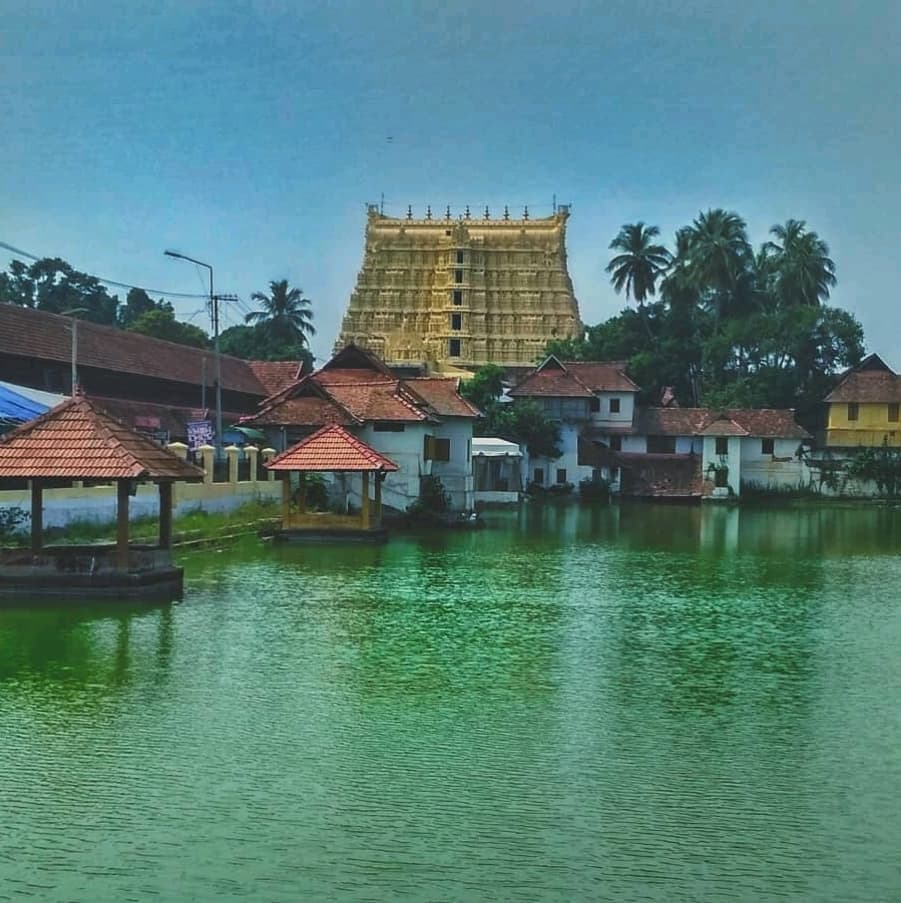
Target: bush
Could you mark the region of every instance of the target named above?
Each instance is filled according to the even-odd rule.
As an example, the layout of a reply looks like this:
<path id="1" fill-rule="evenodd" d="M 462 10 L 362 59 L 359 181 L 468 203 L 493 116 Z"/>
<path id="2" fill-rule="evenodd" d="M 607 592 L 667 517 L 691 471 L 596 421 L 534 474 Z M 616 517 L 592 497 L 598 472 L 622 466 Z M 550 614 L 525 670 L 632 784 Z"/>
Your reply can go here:
<path id="1" fill-rule="evenodd" d="M 408 507 L 408 512 L 412 514 L 444 515 L 450 510 L 450 499 L 440 479 L 433 475 L 428 475 L 421 478 L 419 498 Z"/>
<path id="2" fill-rule="evenodd" d="M 579 494 L 582 499 L 596 501 L 596 500 L 605 501 L 609 500 L 610 494 L 610 485 L 608 481 L 603 479 L 595 480 L 591 478 L 584 478 L 579 483 Z"/>
<path id="3" fill-rule="evenodd" d="M 30 519 L 30 513 L 21 508 L 17 507 L 10 507 L 6 508 L 0 508 L 0 539 L 6 538 L 18 532 L 23 525 Z"/>

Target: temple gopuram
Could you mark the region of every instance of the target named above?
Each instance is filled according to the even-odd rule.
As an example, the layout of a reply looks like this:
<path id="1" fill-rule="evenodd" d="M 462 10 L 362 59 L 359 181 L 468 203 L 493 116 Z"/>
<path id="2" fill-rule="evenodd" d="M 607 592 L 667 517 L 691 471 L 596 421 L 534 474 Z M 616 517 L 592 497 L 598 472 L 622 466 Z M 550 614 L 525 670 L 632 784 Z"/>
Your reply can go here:
<path id="1" fill-rule="evenodd" d="M 581 329 L 578 307 L 567 267 L 565 235 L 569 206 L 559 206 L 551 217 L 530 219 L 527 207 L 520 219 L 512 219 L 506 207 L 502 218 L 490 218 L 487 207 L 481 217 L 471 216 L 469 209 L 455 219 L 448 208 L 442 217 L 433 218 L 430 207 L 424 219 L 414 219 L 410 208 L 405 219 L 385 216 L 376 205 L 368 208 L 363 264 L 343 322 L 336 350 L 352 342 L 369 349 L 391 366 L 427 366 L 430 370 L 469 369 L 488 363 L 509 366 L 531 365 L 541 356 L 549 339 L 577 336 Z"/>

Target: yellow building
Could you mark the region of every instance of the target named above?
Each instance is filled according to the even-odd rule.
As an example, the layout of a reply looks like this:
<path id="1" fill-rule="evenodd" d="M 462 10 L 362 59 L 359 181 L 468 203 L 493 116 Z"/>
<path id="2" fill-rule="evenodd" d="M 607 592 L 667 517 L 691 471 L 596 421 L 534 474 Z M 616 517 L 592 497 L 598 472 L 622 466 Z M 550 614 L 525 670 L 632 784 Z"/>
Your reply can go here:
<path id="1" fill-rule="evenodd" d="M 888 446 L 901 447 L 901 376 L 892 371 L 878 355 L 872 353 L 856 368 L 848 372 L 836 388 L 824 399 L 828 405 L 826 445 L 831 447 Z"/>
<path id="2" fill-rule="evenodd" d="M 569 207 L 558 207 L 551 218 L 530 219 L 526 209 L 521 219 L 489 217 L 487 207 L 482 217 L 472 216 L 468 209 L 455 220 L 448 209 L 440 218 L 432 218 L 431 209 L 423 219 L 387 217 L 370 205 L 367 218 L 364 258 L 335 349 L 351 343 L 366 347 L 390 365 L 427 364 L 434 368 L 472 368 L 488 363 L 510 366 L 532 364 L 542 355 L 549 339 L 577 336 L 581 330 L 578 308 L 567 268 L 565 238 Z"/>

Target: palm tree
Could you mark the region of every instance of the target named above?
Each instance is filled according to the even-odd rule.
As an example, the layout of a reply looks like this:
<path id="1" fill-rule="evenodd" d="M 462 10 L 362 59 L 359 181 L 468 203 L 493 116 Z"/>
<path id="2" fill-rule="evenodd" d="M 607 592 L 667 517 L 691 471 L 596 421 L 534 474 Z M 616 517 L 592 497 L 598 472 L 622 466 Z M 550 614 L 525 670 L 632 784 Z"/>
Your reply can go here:
<path id="1" fill-rule="evenodd" d="M 829 297 L 830 290 L 836 283 L 834 262 L 830 259 L 828 246 L 814 231 L 808 230 L 804 221 L 789 219 L 782 225 L 774 225 L 769 232 L 778 240 L 766 242 L 762 249 L 772 258 L 775 295 L 781 303 L 788 306 L 816 306 Z"/>
<path id="2" fill-rule="evenodd" d="M 657 226 L 645 226 L 643 221 L 632 224 L 625 224 L 608 248 L 621 252 L 611 259 L 605 270 L 611 274 L 611 283 L 618 294 L 625 290 L 626 298 L 633 297 L 641 308 L 648 297 L 655 295 L 657 279 L 665 272 L 671 261 L 671 255 L 665 246 L 652 242 L 660 234 Z"/>
<path id="3" fill-rule="evenodd" d="M 296 342 L 303 346 L 307 346 L 309 337 L 315 335 L 315 329 L 312 323 L 313 316 L 310 299 L 304 297 L 302 288 L 288 288 L 288 280 L 270 281 L 270 295 L 260 292 L 253 293 L 251 299 L 260 303 L 261 309 L 248 313 L 245 317 L 245 322 L 265 325 L 273 337 L 281 341 Z"/>

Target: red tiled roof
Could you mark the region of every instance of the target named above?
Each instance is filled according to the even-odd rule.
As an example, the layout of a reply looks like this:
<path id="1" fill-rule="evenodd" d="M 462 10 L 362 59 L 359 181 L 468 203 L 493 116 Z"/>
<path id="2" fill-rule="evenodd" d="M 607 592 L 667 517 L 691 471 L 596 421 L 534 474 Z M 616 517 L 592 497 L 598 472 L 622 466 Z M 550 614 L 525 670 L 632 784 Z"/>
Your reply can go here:
<path id="1" fill-rule="evenodd" d="M 26 479 L 97 479 L 102 480 L 147 478 L 169 480 L 189 480 L 202 479 L 203 471 L 149 439 L 128 428 L 82 396 L 66 401 L 37 418 L 0 438 L 0 477 Z"/>
<path id="2" fill-rule="evenodd" d="M 126 399 L 112 398 L 90 394 L 90 400 L 97 403 L 99 407 L 119 420 L 126 426 L 135 426 L 135 420 L 139 417 L 159 421 L 159 429 L 169 432 L 171 437 L 187 437 L 187 423 L 196 419 L 197 409 L 185 407 L 159 404 L 150 402 L 139 402 Z M 223 421 L 226 426 L 239 420 L 244 415 L 234 412 L 223 411 Z"/>
<path id="3" fill-rule="evenodd" d="M 242 418 L 240 423 L 258 426 L 281 426 L 285 425 L 308 426 L 316 426 L 324 424 L 338 424 L 349 425 L 358 422 L 347 410 L 329 399 L 314 395 L 308 395 L 300 397 L 284 399 L 267 406 L 259 413 Z"/>
<path id="4" fill-rule="evenodd" d="M 247 361 L 248 366 L 265 391 L 266 396 L 270 396 L 295 383 L 300 377 L 301 366 L 298 362 L 290 361 Z"/>
<path id="5" fill-rule="evenodd" d="M 624 372 L 624 364 L 620 362 L 562 362 L 552 355 L 530 373 L 508 393 L 512 397 L 591 397 L 595 391 L 638 392 L 639 388 Z"/>
<path id="6" fill-rule="evenodd" d="M 702 435 L 745 435 L 768 438 L 809 438 L 809 433 L 795 421 L 794 411 L 790 409 L 730 409 L 723 411 L 701 408 L 682 408 L 644 407 L 637 411 L 634 433 L 645 435 L 691 436 Z"/>
<path id="7" fill-rule="evenodd" d="M 206 377 L 209 385 L 213 385 L 214 357 L 212 352 L 165 341 L 122 330 L 85 321 L 78 321 L 78 366 L 199 385 L 203 382 L 203 358 L 206 357 Z M 71 318 L 10 304 L 0 303 L 0 354 L 66 363 L 70 362 L 72 345 Z M 221 355 L 222 389 L 263 397 L 269 394 L 254 374 L 248 362 L 226 355 Z"/>
<path id="8" fill-rule="evenodd" d="M 865 403 L 901 403 L 901 376 L 891 372 L 869 370 L 865 371 L 854 371 L 848 374 L 832 392 L 824 400 L 829 403 L 844 403 L 848 402 Z"/>
<path id="9" fill-rule="evenodd" d="M 342 369 L 320 369 L 312 375 L 320 384 L 327 386 L 335 384 L 350 384 L 357 385 L 367 383 L 382 383 L 388 381 L 396 382 L 398 378 L 392 374 L 386 374 L 380 371 L 365 369 Z"/>
<path id="10" fill-rule="evenodd" d="M 638 392 L 641 388 L 625 374 L 625 362 L 567 362 L 563 365 L 589 388 L 594 391 Z"/>
<path id="11" fill-rule="evenodd" d="M 397 465 L 336 423 L 323 427 L 276 457 L 266 465 L 270 469 L 280 471 L 325 471 L 330 472 L 353 471 L 376 471 L 393 472 L 399 470 Z"/>
<path id="12" fill-rule="evenodd" d="M 420 422 L 429 419 L 428 414 L 415 406 L 413 400 L 405 397 L 401 381 L 395 380 L 390 382 L 357 384 L 330 384 L 326 386 L 328 394 L 359 419 L 367 421 Z"/>
<path id="13" fill-rule="evenodd" d="M 483 416 L 481 411 L 459 394 L 459 379 L 449 378 L 418 377 L 405 379 L 404 382 L 418 395 L 440 416 L 476 417 Z"/>

